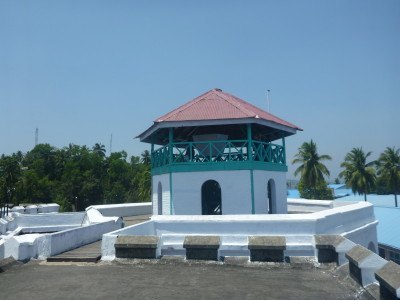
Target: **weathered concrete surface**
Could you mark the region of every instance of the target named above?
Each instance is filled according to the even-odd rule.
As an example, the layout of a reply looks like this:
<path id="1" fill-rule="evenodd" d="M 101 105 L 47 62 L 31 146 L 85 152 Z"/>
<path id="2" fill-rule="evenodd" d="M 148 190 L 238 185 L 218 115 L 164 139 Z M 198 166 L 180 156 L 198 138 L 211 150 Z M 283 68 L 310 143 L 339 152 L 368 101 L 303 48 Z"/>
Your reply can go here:
<path id="1" fill-rule="evenodd" d="M 219 236 L 186 236 L 183 244 L 183 248 L 186 248 L 186 259 L 205 260 L 211 260 L 218 261 L 218 249 L 221 243 L 221 240 Z"/>
<path id="2" fill-rule="evenodd" d="M 390 261 L 382 268 L 375 273 L 375 278 L 379 281 L 381 290 L 381 294 L 385 295 L 389 298 L 391 296 L 400 298 L 400 266 L 395 263 Z"/>
<path id="3" fill-rule="evenodd" d="M 346 239 L 339 235 L 315 235 L 314 237 L 315 241 L 315 245 L 317 249 L 336 249 L 334 248 Z"/>
<path id="4" fill-rule="evenodd" d="M 157 248 L 158 243 L 160 238 L 157 236 L 118 236 L 117 240 L 115 244 L 115 247 L 124 248 Z"/>
<path id="5" fill-rule="evenodd" d="M 317 254 L 318 262 L 322 263 L 326 263 L 335 262 L 339 265 L 339 256 L 337 252 L 336 251 L 336 247 L 346 239 L 339 235 L 315 235 L 314 238 L 315 242 L 315 246 L 317 250 Z"/>
<path id="6" fill-rule="evenodd" d="M 47 258 L 47 262 L 97 262 L 101 257 L 101 240 L 81 247 L 73 250 L 67 251 L 63 253 Z"/>
<path id="7" fill-rule="evenodd" d="M 219 236 L 186 236 L 183 245 L 184 248 L 205 248 L 218 249 L 220 245 L 221 241 Z"/>
<path id="8" fill-rule="evenodd" d="M 360 294 L 358 289 L 348 284 L 348 278 L 341 280 L 331 270 L 290 268 L 281 264 L 253 264 L 249 267 L 226 265 L 217 263 L 180 262 L 175 260 L 167 261 L 139 262 L 135 260 L 124 260 L 120 262 L 91 264 L 56 264 L 32 262 L 1 274 L 0 287 L 3 300 L 10 299 L 67 299 L 192 299 L 325 299 L 370 299 Z"/>
<path id="9" fill-rule="evenodd" d="M 282 250 L 286 249 L 286 240 L 284 236 L 249 236 L 248 248 L 251 249 L 256 249 L 258 250 L 263 249 L 278 250 Z"/>
<path id="10" fill-rule="evenodd" d="M 359 245 L 356 245 L 356 246 L 346 253 L 346 258 L 351 262 L 358 266 L 368 257 L 374 254 L 373 252 Z"/>
<path id="11" fill-rule="evenodd" d="M 149 214 L 147 215 L 141 215 L 135 216 L 123 217 L 124 228 L 125 227 L 126 227 L 137 224 L 150 220 L 151 215 Z"/>
<path id="12" fill-rule="evenodd" d="M 250 251 L 250 261 L 275 262 L 284 262 L 284 249 L 286 249 L 286 238 L 283 236 L 249 236 L 248 247 Z"/>
<path id="13" fill-rule="evenodd" d="M 157 249 L 160 239 L 158 236 L 118 236 L 115 245 L 115 252 L 116 257 L 121 258 L 142 258 L 144 259 L 157 258 Z"/>
<path id="14" fill-rule="evenodd" d="M 17 261 L 12 257 L 7 257 L 9 258 L 1 259 L 0 260 L 0 273 L 4 272 L 12 268 L 22 264 L 22 262 Z"/>

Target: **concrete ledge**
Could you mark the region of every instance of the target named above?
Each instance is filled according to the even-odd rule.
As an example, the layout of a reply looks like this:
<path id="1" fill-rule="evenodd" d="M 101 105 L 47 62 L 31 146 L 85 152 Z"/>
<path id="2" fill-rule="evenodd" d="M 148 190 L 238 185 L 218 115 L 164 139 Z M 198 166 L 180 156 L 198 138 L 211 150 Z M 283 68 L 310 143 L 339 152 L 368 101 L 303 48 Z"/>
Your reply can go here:
<path id="1" fill-rule="evenodd" d="M 400 266 L 395 263 L 390 261 L 379 270 L 375 273 L 375 278 L 379 281 L 380 287 L 380 294 L 383 299 L 400 299 Z"/>
<path id="2" fill-rule="evenodd" d="M 357 267 L 360 266 L 361 262 L 367 258 L 369 256 L 373 254 L 373 252 L 359 245 L 356 245 L 356 246 L 346 253 L 346 257 L 349 261 L 350 262 L 356 265 Z"/>
<path id="3" fill-rule="evenodd" d="M 315 235 L 314 238 L 315 242 L 315 246 L 317 253 L 317 259 L 319 263 L 329 263 L 334 262 L 338 264 L 339 264 L 339 258 L 337 250 L 336 252 L 336 247 L 346 239 L 339 235 Z"/>
<path id="4" fill-rule="evenodd" d="M 284 262 L 284 251 L 286 248 L 286 241 L 285 237 L 281 236 L 249 236 L 249 240 L 248 247 L 250 251 L 250 260 L 253 261 L 276 262 Z"/>
<path id="5" fill-rule="evenodd" d="M 93 208 L 99 211 L 102 215 L 107 217 L 114 216 L 123 217 L 141 215 L 151 214 L 152 208 L 152 202 L 144 202 L 142 203 L 129 203 L 119 204 L 97 205 L 93 205 L 86 208 L 86 211 Z"/>
<path id="6" fill-rule="evenodd" d="M 160 239 L 158 236 L 118 236 L 116 241 L 114 245 L 115 249 L 115 256 L 118 258 L 129 258 L 152 259 L 157 258 L 157 250 Z"/>
<path id="7" fill-rule="evenodd" d="M 348 262 L 348 260 L 345 256 L 346 253 L 356 246 L 356 244 L 348 239 L 347 238 L 343 238 L 345 239 L 337 245 L 335 246 L 335 250 L 338 254 L 338 264 L 341 265 L 342 265 Z"/>
<path id="8" fill-rule="evenodd" d="M 378 269 L 382 268 L 388 262 L 373 252 L 359 245 L 357 245 L 345 254 L 346 257 L 349 261 L 349 265 L 350 275 L 358 282 L 363 286 L 365 286 L 375 281 L 374 272 Z"/>
<path id="9" fill-rule="evenodd" d="M 218 250 L 221 244 L 221 240 L 219 236 L 186 236 L 182 247 L 186 249 L 186 259 L 205 260 L 209 260 L 218 261 Z"/>
<path id="10" fill-rule="evenodd" d="M 315 200 L 296 198 L 288 198 L 287 200 L 288 208 L 288 212 L 291 213 L 311 213 L 333 208 L 333 201 L 323 200 Z"/>

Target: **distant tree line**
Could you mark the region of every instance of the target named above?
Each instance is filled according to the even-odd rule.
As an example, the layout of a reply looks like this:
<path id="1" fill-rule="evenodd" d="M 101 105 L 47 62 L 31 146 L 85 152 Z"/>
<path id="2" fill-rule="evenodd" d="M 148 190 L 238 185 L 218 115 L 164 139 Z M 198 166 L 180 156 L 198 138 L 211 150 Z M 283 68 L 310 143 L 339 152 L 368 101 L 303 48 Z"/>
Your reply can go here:
<path id="1" fill-rule="evenodd" d="M 380 154 L 379 159 L 375 161 L 367 161 L 372 152 L 364 152 L 362 148 L 354 148 L 347 153 L 341 166 L 344 170 L 338 176 L 344 179 L 345 184 L 352 189 L 353 193 L 363 194 L 366 202 L 368 193 L 386 194 L 393 194 L 395 199 L 395 206 L 398 206 L 397 196 L 400 192 L 400 149 L 387 147 L 384 152 Z M 292 163 L 301 165 L 295 171 L 295 176 L 300 174 L 300 180 L 298 186 L 300 197 L 308 199 L 333 199 L 333 193 L 327 186 L 325 177 L 330 175 L 329 171 L 322 161 L 331 159 L 330 155 L 318 155 L 316 143 L 312 140 L 309 142 L 304 142 L 299 148 Z M 334 180 L 337 183 L 339 179 Z"/>
<path id="2" fill-rule="evenodd" d="M 24 154 L 20 151 L 7 156 L 3 154 L 0 158 L 0 198 L 1 204 L 11 204 L 58 203 L 61 207 L 62 211 L 83 210 L 89 205 L 100 204 L 150 201 L 150 188 L 151 184 L 150 165 L 150 154 L 147 150 L 142 153 L 141 157 L 132 156 L 128 159 L 126 151 L 114 152 L 107 156 L 104 145 L 97 143 L 90 149 L 86 146 L 72 145 L 59 149 L 48 144 L 39 144 L 30 151 Z"/>

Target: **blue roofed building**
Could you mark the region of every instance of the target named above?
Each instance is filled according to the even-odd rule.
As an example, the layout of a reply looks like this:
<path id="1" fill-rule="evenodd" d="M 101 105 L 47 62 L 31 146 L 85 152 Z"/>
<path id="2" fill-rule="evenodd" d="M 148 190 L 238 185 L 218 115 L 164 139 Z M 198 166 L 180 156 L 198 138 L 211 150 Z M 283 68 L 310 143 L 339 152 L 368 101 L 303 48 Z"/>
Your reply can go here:
<path id="1" fill-rule="evenodd" d="M 379 255 L 387 260 L 391 260 L 400 265 L 400 235 L 399 231 L 400 227 L 400 208 L 390 207 L 374 206 L 375 217 L 379 222 L 377 229 L 378 237 L 378 241 Z"/>
<path id="2" fill-rule="evenodd" d="M 333 192 L 334 198 L 338 198 L 345 197 L 349 195 L 350 195 L 350 193 L 348 187 L 347 188 L 346 184 L 328 184 L 328 186 Z"/>

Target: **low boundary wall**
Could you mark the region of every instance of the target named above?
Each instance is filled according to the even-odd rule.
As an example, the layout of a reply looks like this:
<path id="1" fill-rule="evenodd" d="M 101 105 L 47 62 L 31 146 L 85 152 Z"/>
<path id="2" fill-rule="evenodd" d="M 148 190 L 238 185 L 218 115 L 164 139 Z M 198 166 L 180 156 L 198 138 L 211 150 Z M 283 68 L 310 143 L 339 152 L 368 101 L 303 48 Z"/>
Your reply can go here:
<path id="1" fill-rule="evenodd" d="M 74 249 L 87 244 L 97 241 L 101 239 L 103 234 L 118 229 L 121 225 L 114 221 L 109 221 L 100 223 L 54 233 L 45 235 L 38 239 L 37 250 L 37 257 L 40 259 L 44 259 L 50 256 L 56 255 L 63 252 Z"/>
<path id="2" fill-rule="evenodd" d="M 311 213 L 320 211 L 332 208 L 334 207 L 333 201 L 325 200 L 312 200 L 297 198 L 289 198 L 287 199 L 288 209 L 288 213 Z"/>
<path id="3" fill-rule="evenodd" d="M 314 234 L 339 234 L 366 247 L 372 245 L 377 249 L 377 238 L 376 231 L 377 221 L 374 216 L 373 206 L 369 203 L 360 202 L 309 214 L 269 215 L 232 215 L 210 216 L 153 216 L 150 221 L 124 228 L 104 235 L 102 242 L 102 259 L 107 260 L 114 259 L 115 255 L 114 243 L 119 235 L 151 235 L 160 236 L 162 251 L 172 254 L 182 252 L 185 235 L 217 235 L 221 237 L 221 246 L 233 253 L 246 254 L 246 245 L 248 235 L 285 236 L 288 243 L 287 252 L 292 254 L 306 250 L 310 253 L 313 251 L 312 242 Z"/>
<path id="4" fill-rule="evenodd" d="M 44 228 L 49 227 L 65 226 L 69 226 L 80 227 L 84 221 L 86 214 L 85 212 L 77 212 L 75 213 L 66 213 L 44 214 L 38 214 L 34 215 L 26 214 L 13 213 L 13 219 L 9 223 L 7 228 L 9 232 L 18 228 L 36 228 L 40 227 Z"/>
<path id="5" fill-rule="evenodd" d="M 0 241 L 0 258 L 5 258 L 11 256 L 18 260 L 24 261 L 33 258 L 38 258 L 42 259 L 100 240 L 103 234 L 112 231 L 114 231 L 122 227 L 122 219 L 118 217 L 104 217 L 96 209 L 91 209 L 86 212 L 76 213 L 54 214 L 30 215 L 22 215 L 15 213 L 14 218 L 9 224 L 12 231 L 5 236 Z M 57 232 L 49 233 L 53 231 Z"/>
<path id="6" fill-rule="evenodd" d="M 104 216 L 112 216 L 123 217 L 141 215 L 146 215 L 152 213 L 152 202 L 144 202 L 142 203 L 130 203 L 120 204 L 98 205 L 93 205 L 86 208 L 86 211 L 93 208 L 97 210 Z"/>

